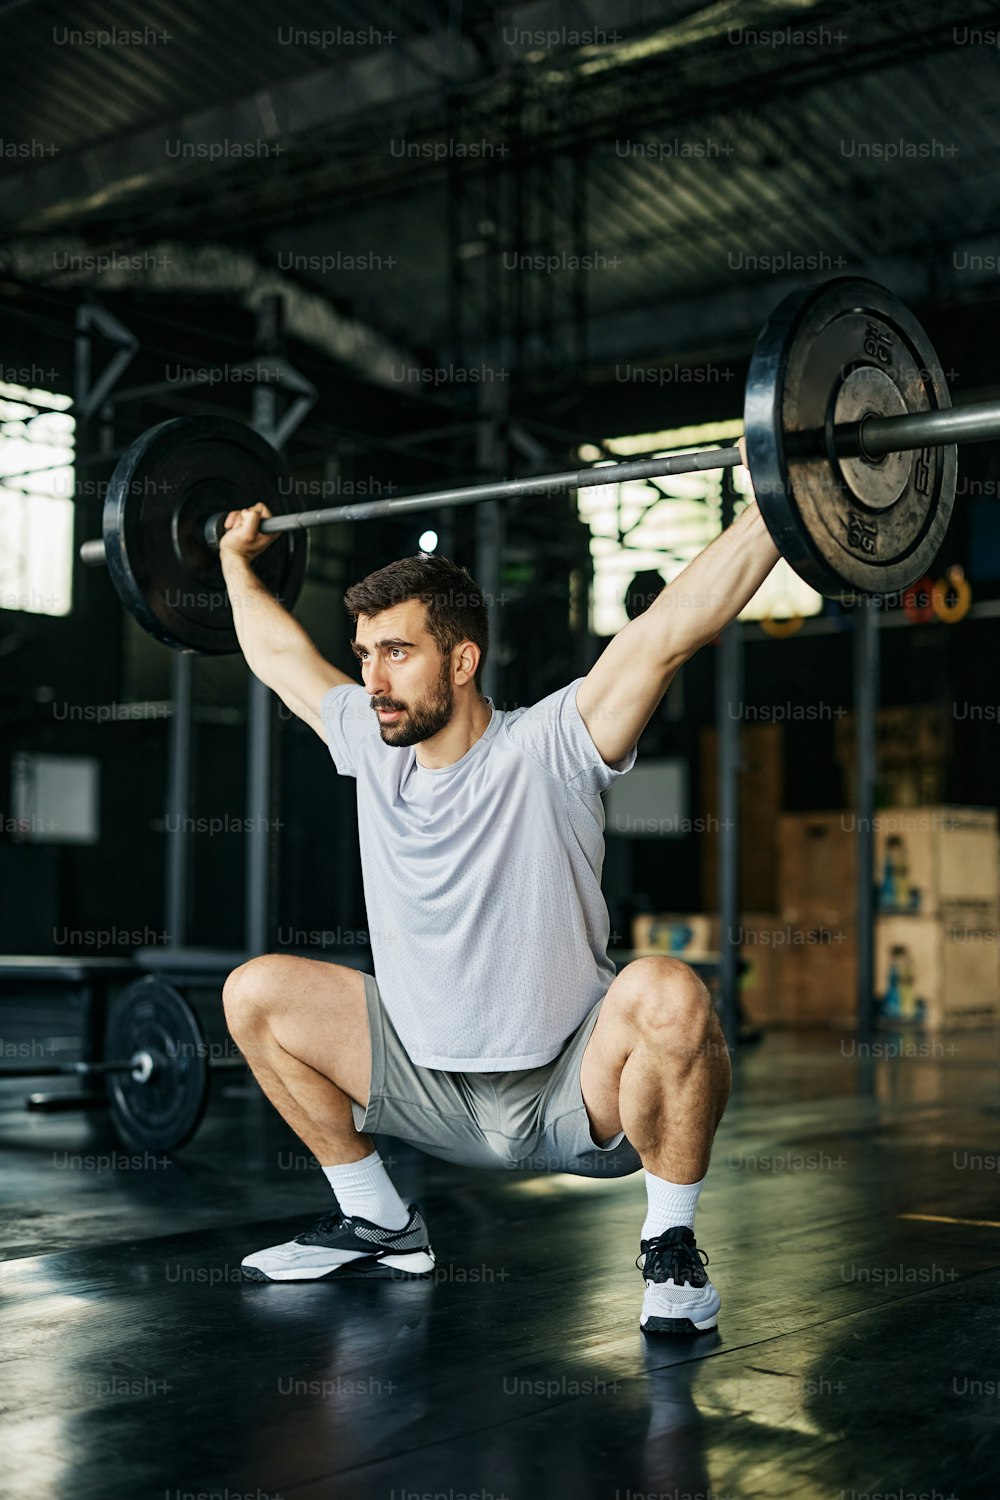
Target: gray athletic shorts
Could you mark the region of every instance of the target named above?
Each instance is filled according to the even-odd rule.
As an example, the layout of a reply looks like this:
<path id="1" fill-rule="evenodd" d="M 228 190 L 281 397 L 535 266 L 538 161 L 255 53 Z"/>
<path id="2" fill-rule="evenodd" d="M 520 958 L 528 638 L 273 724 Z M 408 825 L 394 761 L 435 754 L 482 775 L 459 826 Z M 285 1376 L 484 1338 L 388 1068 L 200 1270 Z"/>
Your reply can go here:
<path id="1" fill-rule="evenodd" d="M 620 1177 L 634 1172 L 642 1166 L 638 1154 L 622 1132 L 604 1145 L 594 1144 L 580 1086 L 580 1063 L 603 1002 L 598 1002 L 552 1062 L 534 1069 L 505 1072 L 451 1072 L 421 1067 L 411 1062 L 385 1010 L 374 977 L 364 976 L 372 1056 L 370 1095 L 367 1108 L 353 1102 L 354 1123 L 360 1132 L 388 1134 L 442 1159 L 464 1165 L 499 1167 L 513 1170 L 562 1172 L 594 1177 Z"/>

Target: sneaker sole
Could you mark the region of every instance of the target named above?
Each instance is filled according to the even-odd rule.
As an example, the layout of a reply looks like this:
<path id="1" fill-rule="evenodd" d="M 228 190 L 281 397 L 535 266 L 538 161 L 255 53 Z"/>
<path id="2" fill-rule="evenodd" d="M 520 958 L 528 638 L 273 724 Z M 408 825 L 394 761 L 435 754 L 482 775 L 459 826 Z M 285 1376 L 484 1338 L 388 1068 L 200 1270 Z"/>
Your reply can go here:
<path id="1" fill-rule="evenodd" d="M 318 1268 L 291 1269 L 284 1272 L 269 1273 L 255 1267 L 241 1266 L 242 1277 L 248 1281 L 281 1283 L 355 1278 L 366 1279 L 424 1279 L 433 1273 L 436 1263 L 433 1252 L 413 1252 L 403 1255 L 365 1258 L 349 1261 L 324 1271 Z"/>
<path id="2" fill-rule="evenodd" d="M 715 1315 L 705 1321 L 695 1322 L 688 1318 L 675 1318 L 649 1317 L 645 1323 L 640 1323 L 640 1330 L 647 1333 L 688 1334 L 714 1330 L 718 1323 L 718 1316 Z"/>

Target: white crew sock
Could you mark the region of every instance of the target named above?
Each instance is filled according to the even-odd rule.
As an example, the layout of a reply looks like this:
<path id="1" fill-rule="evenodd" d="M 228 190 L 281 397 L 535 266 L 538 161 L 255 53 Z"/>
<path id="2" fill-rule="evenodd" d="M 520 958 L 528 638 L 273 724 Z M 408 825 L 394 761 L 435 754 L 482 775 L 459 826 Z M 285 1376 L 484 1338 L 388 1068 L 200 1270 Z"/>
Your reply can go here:
<path id="1" fill-rule="evenodd" d="M 409 1221 L 409 1211 L 393 1185 L 378 1150 L 365 1158 L 348 1164 L 321 1167 L 335 1194 L 342 1213 L 347 1217 L 360 1217 L 387 1229 L 400 1229 Z"/>
<path id="2" fill-rule="evenodd" d="M 705 1179 L 692 1184 L 675 1184 L 644 1171 L 648 1200 L 647 1215 L 640 1234 L 640 1240 L 647 1240 L 675 1226 L 685 1226 L 693 1229 L 697 1204 Z"/>

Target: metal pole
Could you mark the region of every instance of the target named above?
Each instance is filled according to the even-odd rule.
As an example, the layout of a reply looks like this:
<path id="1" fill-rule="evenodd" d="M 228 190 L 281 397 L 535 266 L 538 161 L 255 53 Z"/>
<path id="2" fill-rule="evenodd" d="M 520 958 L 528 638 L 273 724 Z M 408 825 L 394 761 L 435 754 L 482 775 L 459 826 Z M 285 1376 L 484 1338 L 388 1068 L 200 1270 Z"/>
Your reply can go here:
<path id="1" fill-rule="evenodd" d="M 244 900 L 245 949 L 252 955 L 265 952 L 269 944 L 270 930 L 271 779 L 272 733 L 272 701 L 270 691 L 252 674 L 249 679 L 247 703 L 248 723 L 246 804 L 247 808 L 247 832 Z M 258 310 L 255 344 L 261 354 L 276 353 L 280 350 L 282 304 L 278 295 L 264 298 Z M 272 387 L 259 385 L 254 388 L 252 400 L 252 426 L 269 440 L 275 429 L 277 412 L 276 393 Z"/>
<path id="2" fill-rule="evenodd" d="M 501 648 L 501 619 L 499 603 L 499 565 L 502 542 L 503 517 L 498 502 L 488 502 L 477 515 L 475 535 L 475 576 L 486 602 L 490 647 L 483 673 L 481 690 L 484 696 L 496 700 L 499 681 L 499 666 L 498 659 Z"/>
<path id="3" fill-rule="evenodd" d="M 245 939 L 247 952 L 259 955 L 268 948 L 270 929 L 270 906 L 271 718 L 272 703 L 269 689 L 255 677 L 251 675 L 248 688 L 247 805 L 248 824 L 245 881 Z"/>
<path id="4" fill-rule="evenodd" d="M 738 982 L 741 944 L 739 800 L 740 726 L 743 710 L 743 654 L 741 625 L 737 618 L 721 632 L 716 664 L 717 772 L 719 821 L 718 892 L 720 923 L 720 1009 L 724 1034 L 731 1053 L 738 1042 L 739 1022 Z M 722 528 L 733 524 L 735 491 L 729 471 L 723 474 L 722 501 Z"/>
<path id="5" fill-rule="evenodd" d="M 492 501 L 483 505 L 476 515 L 474 575 L 486 602 L 490 644 L 486 664 L 483 670 L 481 691 L 485 697 L 496 699 L 500 681 L 499 669 L 502 635 L 502 621 L 499 601 L 500 585 L 500 566 L 504 520 L 498 501 Z M 476 462 L 482 469 L 499 468 L 503 465 L 504 442 L 500 431 L 502 411 L 506 404 L 503 394 L 496 386 L 481 387 L 480 409 L 482 414 L 477 427 L 476 440 Z"/>
<path id="6" fill-rule="evenodd" d="M 189 874 L 189 845 L 188 833 L 190 805 L 192 744 L 192 658 L 188 653 L 174 653 L 171 662 L 172 715 L 168 735 L 168 759 L 165 900 L 165 923 L 168 947 L 182 947 L 187 940 Z"/>
<path id="7" fill-rule="evenodd" d="M 875 1011 L 874 978 L 874 950 L 875 928 L 873 879 L 873 856 L 877 751 L 877 712 L 880 693 L 880 667 L 877 611 L 874 602 L 864 601 L 855 618 L 853 666 L 856 738 L 855 749 L 855 798 L 857 877 L 857 933 L 858 987 L 857 1034 L 859 1041 L 867 1041 L 872 1033 Z"/>

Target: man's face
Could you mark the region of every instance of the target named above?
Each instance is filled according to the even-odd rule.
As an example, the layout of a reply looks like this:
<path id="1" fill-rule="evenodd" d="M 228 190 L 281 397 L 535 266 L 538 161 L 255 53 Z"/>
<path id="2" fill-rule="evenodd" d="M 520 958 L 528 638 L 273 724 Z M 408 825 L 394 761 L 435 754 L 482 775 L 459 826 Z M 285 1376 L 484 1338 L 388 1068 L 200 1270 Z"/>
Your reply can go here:
<path id="1" fill-rule="evenodd" d="M 410 600 L 375 615 L 359 615 L 353 648 L 360 662 L 364 685 L 371 697 L 373 711 L 377 712 L 383 743 L 396 747 L 411 746 L 429 738 L 449 724 L 454 711 L 454 690 L 451 678 L 451 658 L 443 655 L 426 628 L 426 607 L 420 600 Z"/>

